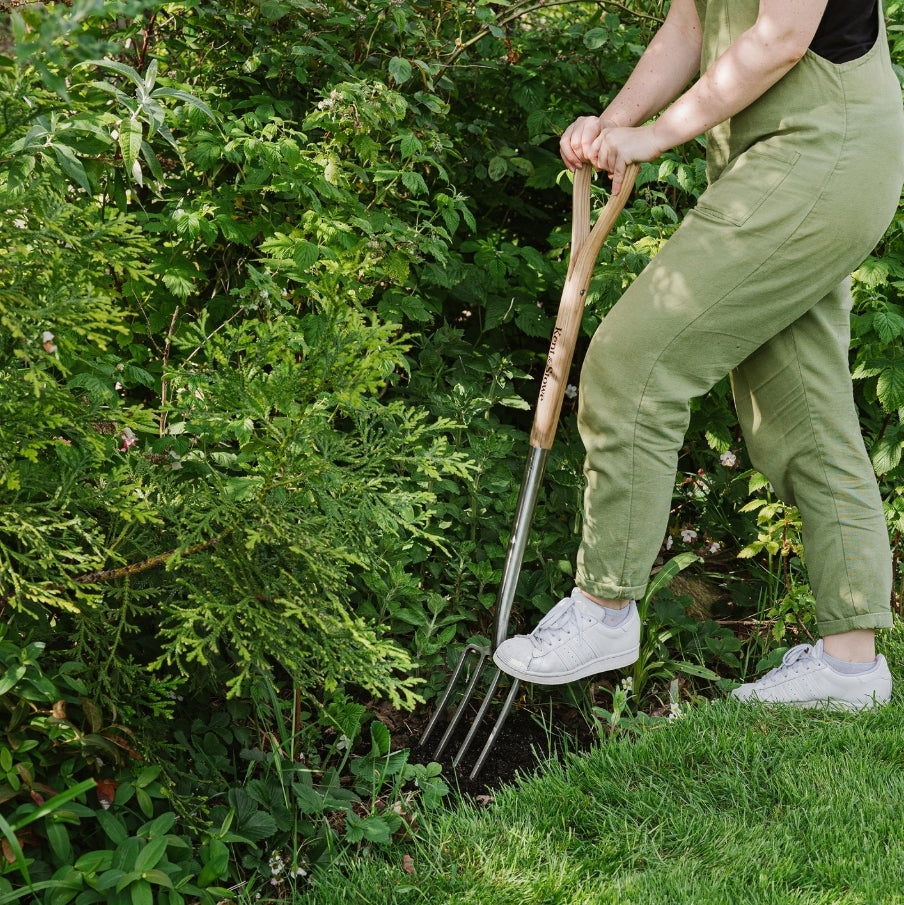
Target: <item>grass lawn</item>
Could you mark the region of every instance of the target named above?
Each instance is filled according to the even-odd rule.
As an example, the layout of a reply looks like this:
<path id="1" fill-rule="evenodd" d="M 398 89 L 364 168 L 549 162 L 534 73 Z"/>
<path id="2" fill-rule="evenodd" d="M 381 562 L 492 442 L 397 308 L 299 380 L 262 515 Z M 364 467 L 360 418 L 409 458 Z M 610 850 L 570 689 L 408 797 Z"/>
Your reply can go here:
<path id="1" fill-rule="evenodd" d="M 466 801 L 450 812 L 427 818 L 416 844 L 394 846 L 389 855 L 351 860 L 343 876 L 322 876 L 296 901 L 319 905 L 334 903 L 461 905 L 596 905 L 633 903 L 707 905 L 794 903 L 813 905 L 893 905 L 904 900 L 904 633 L 901 626 L 881 639 L 899 683 L 892 704 L 879 712 L 859 715 L 768 710 L 724 700 L 694 708 L 681 719 L 644 732 L 638 739 L 615 739 L 586 754 L 549 765 L 540 775 L 501 790 L 489 806 L 479 807 Z M 402 869 L 404 855 L 410 856 L 413 875 Z"/>

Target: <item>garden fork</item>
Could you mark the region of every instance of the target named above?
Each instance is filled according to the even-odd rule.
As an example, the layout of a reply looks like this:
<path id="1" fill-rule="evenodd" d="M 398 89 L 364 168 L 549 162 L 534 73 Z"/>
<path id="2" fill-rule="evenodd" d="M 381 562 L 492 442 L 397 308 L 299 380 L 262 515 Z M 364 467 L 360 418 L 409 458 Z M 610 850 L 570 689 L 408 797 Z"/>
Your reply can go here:
<path id="1" fill-rule="evenodd" d="M 569 266 L 536 405 L 530 440 L 530 449 L 517 505 L 514 523 L 495 604 L 496 612 L 492 647 L 470 644 L 464 648 L 445 690 L 420 740 L 421 745 L 426 744 L 456 687 L 470 658 L 476 658 L 474 668 L 455 712 L 434 752 L 434 757 L 439 758 L 456 730 L 492 652 L 508 637 L 508 624 L 541 482 L 558 423 L 573 355 L 581 323 L 586 294 L 599 251 L 624 207 L 635 183 L 639 169 L 636 164 L 629 165 L 619 193 L 610 197 L 592 230 L 590 226 L 590 188 L 594 168 L 586 163 L 576 174 L 573 189 L 572 234 Z M 517 694 L 520 680 L 514 678 L 498 717 L 470 774 L 471 780 L 477 776 L 497 739 Z M 497 668 L 471 727 L 453 759 L 456 768 L 469 749 L 493 699 L 503 673 Z"/>

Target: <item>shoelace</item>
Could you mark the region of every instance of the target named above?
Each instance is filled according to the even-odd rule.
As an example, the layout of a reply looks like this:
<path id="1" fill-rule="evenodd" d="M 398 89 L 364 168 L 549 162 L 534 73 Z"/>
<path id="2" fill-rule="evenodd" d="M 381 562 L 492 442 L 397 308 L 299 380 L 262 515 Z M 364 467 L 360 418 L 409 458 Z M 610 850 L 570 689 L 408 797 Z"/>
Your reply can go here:
<path id="1" fill-rule="evenodd" d="M 569 635 L 579 630 L 577 615 L 577 608 L 571 598 L 564 598 L 549 611 L 540 621 L 530 636 L 533 643 L 538 648 L 558 643 L 564 635 Z"/>
<path id="2" fill-rule="evenodd" d="M 787 673 L 796 674 L 806 667 L 805 661 L 812 658 L 815 651 L 814 647 L 805 643 L 796 646 L 790 649 L 784 654 L 781 664 L 768 672 L 758 681 L 763 682 L 770 682 L 779 678 Z"/>

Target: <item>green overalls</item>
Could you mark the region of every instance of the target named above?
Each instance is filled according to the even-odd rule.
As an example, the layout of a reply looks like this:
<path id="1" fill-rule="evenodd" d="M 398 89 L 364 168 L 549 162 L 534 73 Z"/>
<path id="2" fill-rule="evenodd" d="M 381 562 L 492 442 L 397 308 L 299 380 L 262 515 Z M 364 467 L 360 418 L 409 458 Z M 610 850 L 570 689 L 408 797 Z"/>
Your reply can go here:
<path id="1" fill-rule="evenodd" d="M 850 274 L 876 246 L 895 213 L 904 179 L 904 120 L 900 87 L 892 71 L 883 20 L 877 42 L 867 54 L 848 63 L 833 64 L 810 51 L 786 76 L 751 106 L 707 134 L 709 187 L 672 237 L 606 317 L 590 345 L 582 370 L 578 426 L 587 451 L 584 531 L 576 582 L 584 591 L 611 599 L 641 597 L 666 531 L 679 453 L 689 421 L 689 399 L 703 395 L 730 372 L 738 415 L 752 463 L 769 479 L 779 497 L 801 510 L 807 569 L 822 634 L 890 626 L 891 567 L 888 535 L 875 477 L 861 437 L 849 369 Z M 758 0 L 695 0 L 704 32 L 702 62 L 703 70 L 757 19 Z"/>

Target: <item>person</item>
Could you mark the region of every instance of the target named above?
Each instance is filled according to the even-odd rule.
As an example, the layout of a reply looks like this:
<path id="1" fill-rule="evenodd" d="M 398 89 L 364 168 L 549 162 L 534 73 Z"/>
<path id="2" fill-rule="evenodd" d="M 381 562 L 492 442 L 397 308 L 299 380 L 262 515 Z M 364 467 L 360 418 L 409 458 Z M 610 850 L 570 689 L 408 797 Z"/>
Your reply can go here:
<path id="1" fill-rule="evenodd" d="M 737 412 L 750 459 L 784 501 L 799 507 L 809 581 L 814 592 L 820 641 L 791 648 L 778 669 L 731 692 L 740 700 L 861 709 L 888 701 L 892 689 L 888 664 L 875 650 L 875 630 L 891 626 L 891 556 L 881 497 L 859 428 L 848 361 L 851 307 L 850 274 L 875 247 L 895 214 L 904 178 L 904 120 L 901 91 L 892 69 L 881 4 L 870 0 L 673 0 L 665 19 L 622 89 L 600 116 L 581 116 L 561 135 L 560 156 L 571 171 L 588 162 L 611 177 L 613 191 L 620 191 L 627 164 L 654 160 L 665 151 L 706 133 L 708 185 L 695 207 L 606 317 L 590 343 L 581 372 L 578 423 L 586 452 L 584 518 L 573 593 L 552 608 L 531 633 L 508 638 L 493 653 L 497 667 L 522 680 L 554 685 L 629 665 L 638 658 L 640 627 L 635 600 L 643 594 L 665 535 L 679 453 L 689 421 L 689 400 L 704 394 L 729 373 Z"/>

